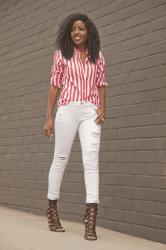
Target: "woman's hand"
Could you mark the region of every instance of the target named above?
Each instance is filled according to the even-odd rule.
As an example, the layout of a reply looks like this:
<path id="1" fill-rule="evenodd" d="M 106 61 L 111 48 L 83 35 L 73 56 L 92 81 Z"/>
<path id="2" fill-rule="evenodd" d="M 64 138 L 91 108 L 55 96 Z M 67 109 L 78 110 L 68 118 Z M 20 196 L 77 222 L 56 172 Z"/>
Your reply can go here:
<path id="1" fill-rule="evenodd" d="M 104 107 L 100 107 L 97 109 L 97 113 L 98 115 L 95 121 L 98 123 L 96 124 L 103 124 L 104 123 L 105 115 L 105 111 Z"/>
<path id="2" fill-rule="evenodd" d="M 43 129 L 44 130 L 44 134 L 48 137 L 50 138 L 51 134 L 53 134 L 53 123 L 51 118 L 47 118 Z"/>

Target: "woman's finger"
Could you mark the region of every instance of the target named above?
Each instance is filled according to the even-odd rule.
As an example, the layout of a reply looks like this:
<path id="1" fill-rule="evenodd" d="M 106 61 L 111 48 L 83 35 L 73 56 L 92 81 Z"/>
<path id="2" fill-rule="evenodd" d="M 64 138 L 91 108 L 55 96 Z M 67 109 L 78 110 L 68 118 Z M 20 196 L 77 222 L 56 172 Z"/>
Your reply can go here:
<path id="1" fill-rule="evenodd" d="M 49 136 L 51 131 L 48 127 L 44 127 L 44 133 L 48 138 Z"/>
<path id="2" fill-rule="evenodd" d="M 104 117 L 105 116 L 101 115 L 97 117 L 95 121 L 98 123 L 101 123 L 105 121 L 103 121 Z"/>

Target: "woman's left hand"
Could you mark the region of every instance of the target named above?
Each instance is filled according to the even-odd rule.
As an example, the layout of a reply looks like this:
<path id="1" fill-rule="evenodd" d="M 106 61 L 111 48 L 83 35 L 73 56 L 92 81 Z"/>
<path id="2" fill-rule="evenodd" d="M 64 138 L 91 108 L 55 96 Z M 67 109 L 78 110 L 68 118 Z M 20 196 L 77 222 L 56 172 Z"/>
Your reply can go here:
<path id="1" fill-rule="evenodd" d="M 99 107 L 96 112 L 97 112 L 98 115 L 96 119 L 94 120 L 98 123 L 96 124 L 103 124 L 105 119 L 105 111 L 104 107 Z"/>

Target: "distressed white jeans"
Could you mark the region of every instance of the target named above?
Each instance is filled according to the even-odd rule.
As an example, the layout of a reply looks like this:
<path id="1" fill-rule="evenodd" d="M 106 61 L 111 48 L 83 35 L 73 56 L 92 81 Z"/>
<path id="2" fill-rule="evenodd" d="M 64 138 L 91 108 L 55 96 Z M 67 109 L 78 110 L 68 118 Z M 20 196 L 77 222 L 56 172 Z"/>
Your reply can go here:
<path id="1" fill-rule="evenodd" d="M 82 157 L 84 169 L 84 177 L 86 192 L 86 203 L 99 203 L 99 153 L 100 145 L 101 125 L 96 123 L 95 120 L 97 116 L 97 106 L 92 103 L 88 101 L 75 101 L 63 106 L 59 106 L 55 117 L 55 143 L 53 160 L 49 171 L 48 178 L 48 189 L 47 198 L 51 200 L 59 199 L 60 193 L 61 184 L 65 168 L 67 164 L 69 159 L 72 146 L 77 130 L 78 130 L 79 137 L 82 151 Z"/>

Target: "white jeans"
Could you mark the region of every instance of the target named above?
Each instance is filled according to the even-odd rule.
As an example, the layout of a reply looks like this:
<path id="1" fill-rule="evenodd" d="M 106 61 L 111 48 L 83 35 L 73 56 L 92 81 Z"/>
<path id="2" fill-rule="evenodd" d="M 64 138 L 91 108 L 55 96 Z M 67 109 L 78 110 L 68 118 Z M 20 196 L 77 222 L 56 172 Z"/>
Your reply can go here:
<path id="1" fill-rule="evenodd" d="M 49 171 L 48 178 L 48 189 L 47 198 L 51 200 L 59 199 L 60 195 L 60 189 L 63 176 L 65 168 L 68 162 L 72 146 L 77 130 L 78 130 L 81 145 L 84 170 L 84 177 L 86 192 L 86 203 L 99 203 L 99 155 L 100 143 L 101 125 L 96 123 L 95 120 L 97 116 L 97 106 L 88 101 L 75 101 L 63 106 L 59 106 L 55 117 L 55 142 L 54 155 L 52 163 Z"/>

